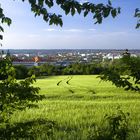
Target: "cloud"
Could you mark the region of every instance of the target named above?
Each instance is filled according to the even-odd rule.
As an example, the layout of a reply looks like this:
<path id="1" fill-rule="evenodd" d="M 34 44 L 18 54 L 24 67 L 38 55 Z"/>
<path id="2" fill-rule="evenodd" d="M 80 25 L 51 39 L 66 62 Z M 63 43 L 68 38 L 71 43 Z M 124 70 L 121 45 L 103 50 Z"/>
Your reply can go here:
<path id="1" fill-rule="evenodd" d="M 44 31 L 52 32 L 53 31 L 59 31 L 59 30 L 51 28 L 47 28 L 49 29 L 44 29 Z"/>
<path id="2" fill-rule="evenodd" d="M 79 29 L 73 28 L 75 29 L 67 29 L 63 31 L 70 32 L 82 32 L 95 31 L 96 29 L 95 28 L 87 29 Z"/>
<path id="3" fill-rule="evenodd" d="M 83 32 L 85 30 L 79 29 L 66 29 L 62 31 L 69 32 Z"/>
<path id="4" fill-rule="evenodd" d="M 83 32 L 85 30 L 73 28 L 67 29 L 59 29 L 47 28 L 49 29 L 44 29 L 44 31 L 51 32 L 55 32 L 53 31 L 58 32 Z"/>
<path id="5" fill-rule="evenodd" d="M 58 29 L 50 28 L 46 28 L 48 29 L 44 29 L 44 31 L 49 32 L 76 32 L 74 33 L 78 32 L 77 33 L 90 31 L 94 31 L 97 30 L 93 28 L 89 29 L 81 29 L 77 28 L 63 29 Z"/>
<path id="6" fill-rule="evenodd" d="M 92 28 L 87 30 L 91 31 L 95 31 L 97 29 L 94 28 Z"/>

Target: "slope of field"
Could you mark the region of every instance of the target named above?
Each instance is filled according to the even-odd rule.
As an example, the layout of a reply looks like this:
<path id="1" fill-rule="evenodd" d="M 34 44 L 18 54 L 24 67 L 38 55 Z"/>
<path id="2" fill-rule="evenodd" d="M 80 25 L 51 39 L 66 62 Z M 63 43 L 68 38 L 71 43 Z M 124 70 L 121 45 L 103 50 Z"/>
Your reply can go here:
<path id="1" fill-rule="evenodd" d="M 33 120 L 39 118 L 44 118 L 51 121 L 55 122 L 56 126 L 53 130 L 53 134 L 48 136 L 46 132 L 37 139 L 42 139 L 65 140 L 84 140 L 88 139 L 89 133 L 91 126 L 95 123 L 101 125 L 103 119 L 106 114 L 111 114 L 115 112 L 117 107 L 120 107 L 123 112 L 130 112 L 130 121 L 129 125 L 130 129 L 135 131 L 129 135 L 128 139 L 139 140 L 140 138 L 140 95 L 137 93 L 125 91 L 122 89 L 117 88 L 110 83 L 106 82 L 100 81 L 100 79 L 96 78 L 98 76 L 88 76 L 82 75 L 84 76 L 56 76 L 48 77 L 44 79 L 38 79 L 35 85 L 41 88 L 40 93 L 46 97 L 41 101 L 37 103 L 38 108 L 31 108 L 21 112 L 16 112 L 11 120 L 13 122 L 23 122 L 29 120 Z"/>

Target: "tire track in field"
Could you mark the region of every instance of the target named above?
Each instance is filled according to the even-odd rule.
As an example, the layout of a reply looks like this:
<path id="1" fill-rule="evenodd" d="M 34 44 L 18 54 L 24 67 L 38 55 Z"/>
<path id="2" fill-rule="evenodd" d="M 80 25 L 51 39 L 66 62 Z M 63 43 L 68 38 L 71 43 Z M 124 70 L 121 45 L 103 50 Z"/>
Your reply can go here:
<path id="1" fill-rule="evenodd" d="M 70 85 L 70 81 L 72 80 L 73 76 L 71 76 L 66 82 L 67 85 Z"/>
<path id="2" fill-rule="evenodd" d="M 70 85 L 70 81 L 72 80 L 73 76 L 69 77 L 69 78 L 66 82 L 67 85 Z M 70 88 L 68 88 L 68 91 L 71 93 L 75 93 L 75 91 Z"/>
<path id="3" fill-rule="evenodd" d="M 58 87 L 59 85 L 62 81 L 61 79 L 57 84 Z"/>
<path id="4" fill-rule="evenodd" d="M 62 84 L 65 83 L 65 84 L 70 86 L 71 84 L 70 83 L 73 78 L 73 76 L 69 76 L 65 78 L 59 81 L 58 80 L 57 86 L 61 86 L 68 90 L 68 92 L 73 93 L 75 93 L 74 89 L 73 91 L 72 88 L 68 87 L 67 87 L 64 85 Z M 82 89 L 87 93 L 96 94 L 95 90 L 92 88 L 85 87 L 81 87 L 81 89 Z M 75 87 L 77 87 L 76 85 Z"/>
<path id="5" fill-rule="evenodd" d="M 96 91 L 92 88 L 85 87 L 81 87 L 81 89 L 83 89 L 86 93 L 96 94 Z M 66 83 L 69 85 L 71 85 L 70 82 L 72 80 L 73 76 L 69 77 L 69 78 Z M 73 93 L 74 93 L 73 90 L 69 89 L 70 92 Z M 76 86 L 75 86 L 76 88 L 78 87 Z M 86 90 L 87 91 L 85 91 L 85 90 Z"/>
<path id="6" fill-rule="evenodd" d="M 57 86 L 61 86 L 59 85 L 63 86 L 60 84 L 65 83 L 67 84 L 65 85 L 70 85 L 70 81 L 72 80 L 73 76 L 70 77 L 69 75 L 68 77 L 63 79 L 63 80 L 58 81 Z M 74 92 L 71 88 L 64 86 L 63 87 L 67 89 L 69 89 L 67 90 L 71 93 L 75 93 Z M 66 80 L 67 80 L 67 81 L 66 82 Z"/>
<path id="7" fill-rule="evenodd" d="M 57 86 L 61 86 L 59 85 L 64 81 L 70 77 L 66 77 L 68 78 L 65 78 L 57 82 Z"/>

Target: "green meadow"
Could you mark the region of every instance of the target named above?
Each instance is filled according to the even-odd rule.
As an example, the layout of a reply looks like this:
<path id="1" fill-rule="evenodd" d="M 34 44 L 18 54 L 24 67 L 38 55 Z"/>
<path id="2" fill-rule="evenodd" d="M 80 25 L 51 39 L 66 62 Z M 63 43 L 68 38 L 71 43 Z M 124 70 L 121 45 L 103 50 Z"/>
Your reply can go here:
<path id="1" fill-rule="evenodd" d="M 54 76 L 38 79 L 34 86 L 40 87 L 40 91 L 39 94 L 44 95 L 44 98 L 40 101 L 36 103 L 37 107 L 29 108 L 23 111 L 17 112 L 14 113 L 11 119 L 11 122 L 16 122 L 16 123 L 29 121 L 30 120 L 44 119 L 48 120 L 48 122 L 53 124 L 53 126 L 46 130 L 42 127 L 40 128 L 41 132 L 35 132 L 40 134 L 35 139 L 65 140 L 89 140 L 89 133 L 92 125 L 96 124 L 101 127 L 105 115 L 107 114 L 109 115 L 115 113 L 118 107 L 125 113 L 130 112 L 129 127 L 131 131 L 127 139 L 140 140 L 140 95 L 137 93 L 129 91 L 124 91 L 123 89 L 117 88 L 110 83 L 101 81 L 96 75 L 78 75 L 74 76 Z"/>

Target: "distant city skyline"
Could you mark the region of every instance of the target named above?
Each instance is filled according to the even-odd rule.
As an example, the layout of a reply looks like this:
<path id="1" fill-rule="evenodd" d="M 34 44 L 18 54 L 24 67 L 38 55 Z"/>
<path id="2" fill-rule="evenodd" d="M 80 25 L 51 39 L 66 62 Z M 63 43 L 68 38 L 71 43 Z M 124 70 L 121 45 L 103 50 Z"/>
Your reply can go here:
<path id="1" fill-rule="evenodd" d="M 1 0 L 1 6 L 4 10 L 5 15 L 12 19 L 12 24 L 10 27 L 4 26 L 5 31 L 4 34 L 4 40 L 2 41 L 3 47 L 2 45 L 1 49 L 127 49 L 125 48 L 132 49 L 140 49 L 139 44 L 140 46 L 140 36 L 139 29 L 136 30 L 135 27 L 137 20 L 134 16 L 134 12 L 138 5 L 140 5 L 140 0 L 133 0 L 121 1 L 123 0 L 112 1 L 113 6 L 122 8 L 120 16 L 119 14 L 115 19 L 111 18 L 105 19 L 101 25 L 95 25 L 91 15 L 89 15 L 85 18 L 81 15 L 75 15 L 74 17 L 70 16 L 65 16 L 63 12 L 59 8 L 55 6 L 51 11 L 53 11 L 59 14 L 62 14 L 64 24 L 62 28 L 58 26 L 52 25 L 54 26 L 50 26 L 43 21 L 41 17 L 34 17 L 34 14 L 30 10 L 30 5 L 26 2 L 17 1 L 9 0 Z M 108 0 L 95 0 L 94 3 L 101 2 L 107 3 Z"/>

